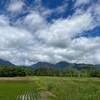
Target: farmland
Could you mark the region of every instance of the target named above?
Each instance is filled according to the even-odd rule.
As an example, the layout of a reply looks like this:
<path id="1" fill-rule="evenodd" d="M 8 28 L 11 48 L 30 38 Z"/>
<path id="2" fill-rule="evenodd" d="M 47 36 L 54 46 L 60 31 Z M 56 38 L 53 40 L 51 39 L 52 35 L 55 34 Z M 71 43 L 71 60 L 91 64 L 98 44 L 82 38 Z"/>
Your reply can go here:
<path id="1" fill-rule="evenodd" d="M 44 77 L 46 76 L 38 77 L 40 76 L 36 77 L 35 76 L 33 77 L 24 77 L 4 78 L 0 78 L 0 100 L 100 100 L 99 97 L 100 99 L 100 79 L 98 78 L 75 78 L 57 77 Z"/>

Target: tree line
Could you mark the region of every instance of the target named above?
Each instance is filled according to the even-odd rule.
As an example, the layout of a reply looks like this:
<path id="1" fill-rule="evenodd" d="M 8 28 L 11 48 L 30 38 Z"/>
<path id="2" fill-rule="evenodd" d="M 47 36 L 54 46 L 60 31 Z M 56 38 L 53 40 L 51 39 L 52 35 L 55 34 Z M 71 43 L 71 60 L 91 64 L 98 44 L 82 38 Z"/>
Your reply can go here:
<path id="1" fill-rule="evenodd" d="M 78 70 L 76 69 L 65 69 L 61 70 L 48 67 L 40 67 L 42 68 L 38 68 L 34 70 L 34 75 L 39 76 L 52 76 L 65 77 L 100 77 L 100 70 L 98 69 L 93 68 L 87 69 Z"/>
<path id="2" fill-rule="evenodd" d="M 17 66 L 19 67 L 12 67 L 0 66 L 0 77 L 8 77 L 23 76 L 50 76 L 65 77 L 100 77 L 100 70 L 98 69 L 90 68 L 92 69 L 84 69 L 80 70 L 74 69 L 63 69 L 63 70 L 51 68 L 52 67 L 43 67 L 35 69 L 34 70 L 26 68 L 21 67 Z"/>
<path id="3" fill-rule="evenodd" d="M 31 75 L 32 76 L 33 75 L 33 71 L 30 69 L 17 66 L 19 67 L 15 67 L 14 65 L 14 67 L 0 66 L 0 77 L 9 77 L 22 76 L 30 76 Z"/>

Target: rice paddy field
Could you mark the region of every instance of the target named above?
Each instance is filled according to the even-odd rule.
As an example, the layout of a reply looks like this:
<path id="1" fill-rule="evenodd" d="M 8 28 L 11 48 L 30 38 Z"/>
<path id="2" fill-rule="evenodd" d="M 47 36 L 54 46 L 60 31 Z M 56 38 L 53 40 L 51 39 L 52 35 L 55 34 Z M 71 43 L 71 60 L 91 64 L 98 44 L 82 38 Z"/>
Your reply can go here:
<path id="1" fill-rule="evenodd" d="M 75 78 L 57 77 L 37 77 L 33 76 L 35 77 L 24 77 L 4 78 L 0 78 L 0 100 L 100 100 L 100 79 L 98 78 Z"/>

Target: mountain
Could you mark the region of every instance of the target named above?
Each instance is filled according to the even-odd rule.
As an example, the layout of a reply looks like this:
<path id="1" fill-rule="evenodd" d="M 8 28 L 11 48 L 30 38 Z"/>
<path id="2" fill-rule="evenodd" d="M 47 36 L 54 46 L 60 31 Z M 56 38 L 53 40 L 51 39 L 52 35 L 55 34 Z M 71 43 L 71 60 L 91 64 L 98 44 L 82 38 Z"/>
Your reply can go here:
<path id="1" fill-rule="evenodd" d="M 62 62 L 59 62 L 54 65 L 55 67 L 55 68 L 59 69 L 63 69 L 71 65 L 72 64 L 64 61 L 60 61 Z"/>
<path id="2" fill-rule="evenodd" d="M 100 65 L 84 64 L 82 64 L 70 63 L 63 61 L 61 61 L 59 62 L 55 64 L 54 64 L 47 62 L 37 62 L 37 63 L 27 67 L 25 66 L 21 66 L 24 67 L 32 69 L 35 69 L 43 67 L 48 67 L 58 69 L 78 69 L 76 70 L 88 69 L 93 68 L 100 69 Z M 0 59 L 0 65 L 9 66 L 15 66 L 15 65 L 8 61 L 7 61 Z"/>
<path id="3" fill-rule="evenodd" d="M 39 62 L 35 64 L 34 63 L 31 67 L 30 65 L 29 68 L 34 69 L 40 68 L 43 67 L 49 67 L 57 69 L 78 69 L 76 70 L 88 69 L 93 68 L 94 69 L 98 67 L 96 65 L 88 64 L 82 64 L 70 63 L 63 61 L 61 61 L 55 64 L 53 64 L 46 62 Z M 99 66 L 98 69 L 100 68 Z"/>
<path id="4" fill-rule="evenodd" d="M 97 64 L 95 65 L 97 69 L 100 69 L 100 64 Z"/>
<path id="5" fill-rule="evenodd" d="M 64 61 L 60 61 L 62 62 L 59 62 L 55 64 L 54 64 L 47 62 L 39 62 L 35 64 L 34 64 L 28 68 L 34 69 L 42 67 L 49 67 L 57 69 L 63 69 L 71 65 L 71 64 Z"/>
<path id="6" fill-rule="evenodd" d="M 51 67 L 57 69 L 63 69 L 71 65 L 71 64 L 64 61 L 62 61 L 55 64 L 52 64 L 48 62 L 39 62 L 35 64 L 34 64 L 28 68 L 34 69 L 42 67 Z"/>
<path id="7" fill-rule="evenodd" d="M 7 61 L 0 59 L 0 65 L 9 66 L 15 66 L 15 65 L 11 63 L 8 61 Z"/>
<path id="8" fill-rule="evenodd" d="M 79 70 L 86 69 L 92 69 L 90 68 L 95 69 L 96 69 L 96 66 L 91 64 L 77 64 L 75 63 L 67 67 L 67 69 L 75 69 Z"/>
<path id="9" fill-rule="evenodd" d="M 54 67 L 54 64 L 52 64 L 48 62 L 39 62 L 35 64 L 34 63 L 31 67 L 30 65 L 29 68 L 34 69 L 42 67 Z"/>

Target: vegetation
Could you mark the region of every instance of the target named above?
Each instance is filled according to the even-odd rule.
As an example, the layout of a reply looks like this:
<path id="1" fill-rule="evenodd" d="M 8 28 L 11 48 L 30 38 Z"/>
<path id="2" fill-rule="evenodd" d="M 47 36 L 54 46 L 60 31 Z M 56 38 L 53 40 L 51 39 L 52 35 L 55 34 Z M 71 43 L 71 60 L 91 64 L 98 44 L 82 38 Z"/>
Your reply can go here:
<path id="1" fill-rule="evenodd" d="M 22 76 L 27 76 L 31 75 L 32 76 L 33 75 L 33 71 L 29 69 L 20 67 L 12 67 L 0 66 L 0 77 L 9 77 Z"/>
<path id="2" fill-rule="evenodd" d="M 51 98 L 49 95 L 49 99 L 44 99 L 47 100 L 99 100 L 100 98 L 100 79 L 96 78 L 98 79 L 94 78 L 96 79 L 90 78 L 73 78 L 57 77 L 40 77 L 39 79 L 39 83 L 47 89 L 47 91 L 51 92 L 52 96 L 51 94 Z"/>
<path id="3" fill-rule="evenodd" d="M 60 69 L 56 69 L 49 67 L 43 67 L 32 70 L 27 68 L 19 67 L 10 67 L 0 66 L 0 77 L 8 77 L 23 76 L 50 76 L 65 77 L 100 77 L 100 70 L 98 69 L 90 68 L 92 69 L 84 69 L 80 70 L 74 69 L 73 68 L 67 69 L 67 68 L 62 70 Z"/>
<path id="4" fill-rule="evenodd" d="M 0 100 L 38 100 L 38 95 L 36 91 L 37 88 L 39 87 L 35 81 L 34 83 L 34 80 L 29 77 L 24 77 L 18 78 L 19 77 L 15 78 L 0 78 Z"/>
<path id="5" fill-rule="evenodd" d="M 65 77 L 100 77 L 100 70 L 98 69 L 92 69 L 94 68 L 81 70 L 71 69 L 66 69 L 60 70 L 48 67 L 40 67 L 42 68 L 38 68 L 34 70 L 34 75 L 37 76 L 52 76 Z"/>
<path id="6" fill-rule="evenodd" d="M 75 78 L 57 77 L 43 77 L 37 76 L 39 77 L 24 77 L 18 78 L 20 77 L 10 78 L 0 78 L 0 99 L 3 100 L 100 100 L 100 79 L 98 78 Z"/>
<path id="7" fill-rule="evenodd" d="M 97 69 L 92 67 L 84 68 L 80 65 L 81 66 L 71 66 L 67 68 L 63 69 L 55 69 L 51 67 L 40 67 L 34 70 L 22 67 L 16 66 L 12 67 L 2 66 L 1 64 L 0 69 L 0 100 L 99 100 L 100 98 L 100 69 Z M 76 67 L 79 69 L 75 69 Z"/>

